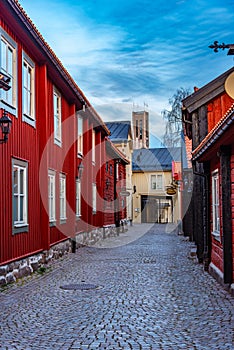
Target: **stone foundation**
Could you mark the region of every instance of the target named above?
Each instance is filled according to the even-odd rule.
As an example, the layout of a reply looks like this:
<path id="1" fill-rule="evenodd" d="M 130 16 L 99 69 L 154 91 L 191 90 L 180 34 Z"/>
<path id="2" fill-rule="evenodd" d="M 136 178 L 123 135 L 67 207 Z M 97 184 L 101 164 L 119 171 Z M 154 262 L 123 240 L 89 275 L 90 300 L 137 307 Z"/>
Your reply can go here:
<path id="1" fill-rule="evenodd" d="M 234 284 L 228 285 L 230 284 L 225 284 L 223 280 L 223 273 L 212 263 L 210 263 L 209 266 L 209 270 L 208 270 L 211 276 L 217 280 L 217 282 L 223 286 L 225 290 L 227 290 L 233 297 L 234 295 Z"/>
<path id="2" fill-rule="evenodd" d="M 45 268 L 46 265 L 53 260 L 58 259 L 64 255 L 70 253 L 72 250 L 72 239 L 68 239 L 63 242 L 54 245 L 47 251 L 42 251 L 41 253 L 19 260 L 9 263 L 9 264 L 0 266 L 0 287 L 15 282 L 19 279 L 30 275 L 41 268 Z M 123 220 L 120 224 L 119 232 L 114 225 L 110 225 L 100 228 L 96 228 L 90 232 L 83 232 L 78 234 L 75 238 L 76 245 L 75 243 L 76 248 L 83 246 L 92 245 L 101 240 L 118 235 L 119 233 L 123 232 L 127 231 L 127 221 Z"/>

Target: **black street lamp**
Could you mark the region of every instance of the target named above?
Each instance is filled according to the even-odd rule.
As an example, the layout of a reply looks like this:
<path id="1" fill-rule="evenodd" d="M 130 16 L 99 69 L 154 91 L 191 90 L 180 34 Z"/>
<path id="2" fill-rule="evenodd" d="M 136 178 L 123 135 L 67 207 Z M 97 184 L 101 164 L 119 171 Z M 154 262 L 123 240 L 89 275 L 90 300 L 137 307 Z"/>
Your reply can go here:
<path id="1" fill-rule="evenodd" d="M 6 143 L 8 139 L 8 134 L 9 134 L 11 129 L 12 121 L 8 116 L 8 114 L 3 108 L 3 114 L 1 118 L 0 119 L 0 127 L 2 131 L 3 137 L 4 138 L 0 139 L 0 143 Z"/>

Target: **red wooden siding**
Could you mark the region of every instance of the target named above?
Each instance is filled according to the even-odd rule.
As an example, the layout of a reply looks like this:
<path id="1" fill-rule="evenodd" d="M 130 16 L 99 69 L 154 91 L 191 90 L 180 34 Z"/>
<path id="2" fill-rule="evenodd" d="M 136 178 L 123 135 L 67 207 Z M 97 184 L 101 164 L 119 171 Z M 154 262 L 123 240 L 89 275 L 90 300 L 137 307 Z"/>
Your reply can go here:
<path id="1" fill-rule="evenodd" d="M 233 99 L 229 97 L 226 93 L 223 93 L 223 94 L 219 96 L 215 99 L 208 103 L 207 109 L 208 127 L 208 132 L 210 132 L 219 121 L 222 117 L 226 113 L 233 103 Z"/>

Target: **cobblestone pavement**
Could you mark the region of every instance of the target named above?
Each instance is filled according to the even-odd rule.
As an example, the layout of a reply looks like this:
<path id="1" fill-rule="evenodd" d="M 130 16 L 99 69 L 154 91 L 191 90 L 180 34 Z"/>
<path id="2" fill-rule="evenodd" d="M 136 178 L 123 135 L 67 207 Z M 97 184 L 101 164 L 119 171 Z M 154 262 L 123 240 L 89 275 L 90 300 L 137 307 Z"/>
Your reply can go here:
<path id="1" fill-rule="evenodd" d="M 93 247 L 86 247 L 78 249 L 76 254 L 69 254 L 62 259 L 53 263 L 51 270 L 41 276 L 37 274 L 22 283 L 17 284 L 0 293 L 0 349 L 43 350 L 105 349 L 109 350 L 128 349 L 138 350 L 177 349 L 202 350 L 233 349 L 234 315 L 234 300 L 208 273 L 203 271 L 203 267 L 188 257 L 192 244 L 174 232 L 165 232 L 165 225 L 146 226 L 133 225 L 127 233 L 106 241 L 107 248 Z M 60 288 L 71 284 L 75 287 L 85 286 L 99 288 L 87 290 L 67 290 Z M 121 237 L 126 244 L 130 240 L 131 243 L 120 246 Z M 133 240 L 133 235 L 139 236 L 138 240 Z M 142 236 L 144 230 L 149 232 Z"/>

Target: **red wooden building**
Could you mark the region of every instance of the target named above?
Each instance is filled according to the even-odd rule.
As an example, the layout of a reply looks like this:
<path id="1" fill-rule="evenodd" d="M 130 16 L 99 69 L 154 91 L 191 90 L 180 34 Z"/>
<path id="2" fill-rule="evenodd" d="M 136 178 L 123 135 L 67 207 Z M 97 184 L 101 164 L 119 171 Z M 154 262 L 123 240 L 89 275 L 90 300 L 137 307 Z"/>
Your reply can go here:
<path id="1" fill-rule="evenodd" d="M 126 166 L 130 163 L 119 150 L 115 146 L 108 138 L 106 144 L 106 153 L 107 155 L 105 167 L 105 174 L 104 199 L 104 219 L 105 227 L 110 226 L 119 228 L 122 226 L 123 230 L 127 214 L 127 207 L 125 194 L 127 193 L 126 188 Z"/>
<path id="2" fill-rule="evenodd" d="M 234 290 L 234 137 L 234 100 L 225 92 L 225 82 L 234 70 L 233 68 L 220 76 L 192 94 L 183 101 L 184 105 L 183 116 L 187 134 L 193 142 L 192 158 L 195 180 L 195 192 L 198 187 L 196 183 L 198 176 L 200 179 L 199 185 L 202 190 L 200 197 L 199 190 L 193 194 L 199 216 L 194 224 L 203 226 L 202 235 L 200 238 L 196 235 L 200 247 L 203 246 L 203 257 L 206 265 L 212 275 L 233 292 Z M 203 238 L 203 244 L 201 244 L 201 238 Z"/>
<path id="3" fill-rule="evenodd" d="M 99 229 L 105 225 L 105 216 L 103 210 L 103 202 L 105 186 L 106 140 L 109 134 L 109 130 L 75 82 L 43 38 L 17 1 L 11 0 L 1 0 L 0 5 L 0 72 L 10 78 L 10 91 L 0 89 L 0 117 L 4 112 L 12 119 L 12 130 L 7 143 L 1 144 L 0 193 L 0 265 L 5 265 L 14 261 L 45 252 L 52 255 L 55 245 L 84 234 L 87 240 Z M 10 275 L 9 280 L 15 279 Z"/>

